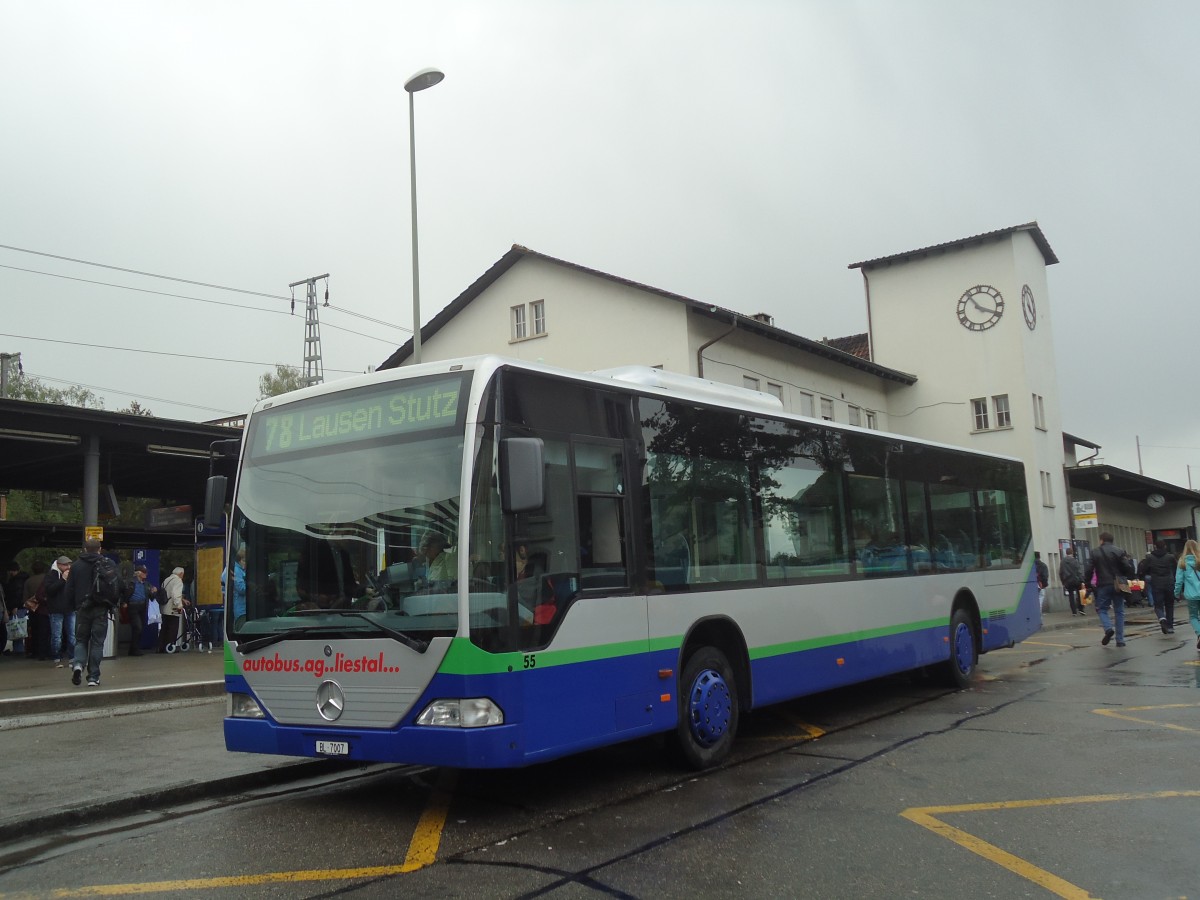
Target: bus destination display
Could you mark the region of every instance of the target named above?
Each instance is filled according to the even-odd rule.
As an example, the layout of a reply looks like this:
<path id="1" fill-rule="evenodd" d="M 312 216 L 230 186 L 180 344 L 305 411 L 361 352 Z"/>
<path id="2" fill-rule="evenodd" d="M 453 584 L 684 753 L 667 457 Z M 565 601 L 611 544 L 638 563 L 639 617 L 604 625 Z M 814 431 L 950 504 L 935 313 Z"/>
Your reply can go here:
<path id="1" fill-rule="evenodd" d="M 333 398 L 290 404 L 277 411 L 269 411 L 255 415 L 249 455 L 255 458 L 393 435 L 400 435 L 454 425 L 458 418 L 462 378 L 456 377 L 414 385 L 398 383 L 364 391 L 337 395 Z"/>

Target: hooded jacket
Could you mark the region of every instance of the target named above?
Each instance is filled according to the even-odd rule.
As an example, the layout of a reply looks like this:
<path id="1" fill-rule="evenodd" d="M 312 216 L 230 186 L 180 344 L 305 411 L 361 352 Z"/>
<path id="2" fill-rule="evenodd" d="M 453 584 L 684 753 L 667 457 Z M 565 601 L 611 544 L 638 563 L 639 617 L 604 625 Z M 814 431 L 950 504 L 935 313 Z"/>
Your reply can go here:
<path id="1" fill-rule="evenodd" d="M 76 607 L 73 602 L 73 594 L 69 586 L 69 579 L 64 579 L 56 565 L 52 565 L 47 573 L 44 582 L 44 592 L 47 598 L 48 611 L 53 614 L 66 615 L 75 611 Z"/>
<path id="2" fill-rule="evenodd" d="M 1059 570 L 1059 579 L 1063 586 L 1070 589 L 1076 589 L 1083 581 L 1083 566 L 1076 557 L 1064 555 L 1061 560 Z"/>
<path id="3" fill-rule="evenodd" d="M 1160 592 L 1171 590 L 1178 570 L 1178 558 L 1165 549 L 1160 550 L 1156 548 L 1144 559 L 1144 571 L 1151 581 L 1151 585 L 1156 595 Z"/>

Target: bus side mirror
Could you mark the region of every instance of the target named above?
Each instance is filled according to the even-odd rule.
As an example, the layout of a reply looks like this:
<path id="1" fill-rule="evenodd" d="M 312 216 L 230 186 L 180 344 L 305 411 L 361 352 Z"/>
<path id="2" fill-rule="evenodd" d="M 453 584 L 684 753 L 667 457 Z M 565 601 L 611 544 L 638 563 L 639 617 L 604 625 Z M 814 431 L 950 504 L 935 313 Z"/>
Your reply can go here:
<path id="1" fill-rule="evenodd" d="M 227 476 L 215 475 L 208 478 L 206 484 L 203 521 L 207 523 L 219 523 L 223 520 L 228 482 Z"/>
<path id="2" fill-rule="evenodd" d="M 501 499 L 504 512 L 509 513 L 528 512 L 542 508 L 544 504 L 544 482 L 543 441 L 539 438 L 516 437 L 503 439 L 500 444 L 499 462 Z"/>

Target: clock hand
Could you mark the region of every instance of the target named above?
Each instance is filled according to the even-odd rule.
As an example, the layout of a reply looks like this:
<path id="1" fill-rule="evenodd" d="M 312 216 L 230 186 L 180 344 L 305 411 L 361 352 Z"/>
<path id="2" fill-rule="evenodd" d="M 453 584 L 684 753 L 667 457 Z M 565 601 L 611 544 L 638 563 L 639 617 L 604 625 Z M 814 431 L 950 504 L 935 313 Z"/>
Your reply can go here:
<path id="1" fill-rule="evenodd" d="M 990 308 L 986 307 L 982 305 L 972 296 L 970 299 L 973 305 L 980 311 L 990 315 L 995 311 Z"/>

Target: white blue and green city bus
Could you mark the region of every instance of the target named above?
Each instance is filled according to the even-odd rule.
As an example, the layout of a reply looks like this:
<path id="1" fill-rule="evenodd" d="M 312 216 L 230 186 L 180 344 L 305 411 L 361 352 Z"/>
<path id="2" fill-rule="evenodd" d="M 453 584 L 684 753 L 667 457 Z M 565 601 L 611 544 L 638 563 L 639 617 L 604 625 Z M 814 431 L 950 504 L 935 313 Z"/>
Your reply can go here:
<path id="1" fill-rule="evenodd" d="M 741 711 L 907 670 L 934 667 L 959 687 L 969 683 L 980 653 L 1015 644 L 1041 627 L 1022 462 L 787 414 L 770 395 L 640 368 L 583 374 L 489 356 L 403 368 L 307 389 L 259 403 L 248 419 L 230 523 L 230 566 L 245 547 L 244 602 L 227 591 L 225 739 L 229 750 L 478 768 L 521 766 L 655 733 L 667 733 L 691 766 L 717 764 L 731 750 Z M 430 563 L 430 545 L 447 547 Z"/>

